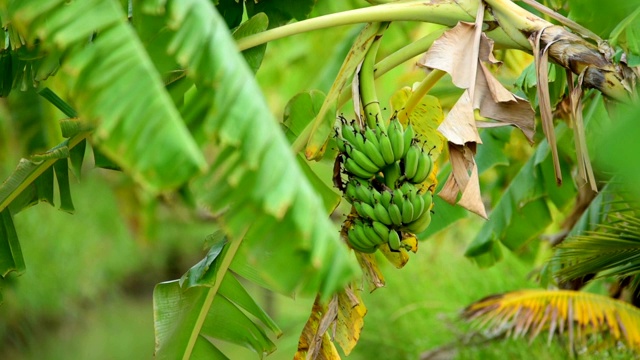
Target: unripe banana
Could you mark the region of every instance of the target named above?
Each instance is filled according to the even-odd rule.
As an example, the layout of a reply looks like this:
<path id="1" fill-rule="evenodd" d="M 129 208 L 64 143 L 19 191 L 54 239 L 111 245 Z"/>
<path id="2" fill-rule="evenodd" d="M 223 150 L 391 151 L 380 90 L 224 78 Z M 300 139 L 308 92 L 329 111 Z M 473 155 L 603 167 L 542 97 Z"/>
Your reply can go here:
<path id="1" fill-rule="evenodd" d="M 398 226 L 402 225 L 402 216 L 400 208 L 395 203 L 391 203 L 388 208 L 388 213 L 394 226 Z"/>
<path id="2" fill-rule="evenodd" d="M 424 201 L 425 211 L 430 211 L 432 206 L 433 198 L 433 194 L 429 191 L 426 192 L 426 193 L 421 196 L 422 197 Z"/>
<path id="3" fill-rule="evenodd" d="M 392 119 L 390 125 L 388 129 L 388 134 L 393 150 L 394 156 L 394 160 L 397 161 L 401 159 L 404 153 L 404 131 L 401 124 L 397 118 Z"/>
<path id="4" fill-rule="evenodd" d="M 376 247 L 385 242 L 375 230 L 372 225 L 366 224 L 362 224 L 364 231 L 364 232 L 372 247 Z"/>
<path id="5" fill-rule="evenodd" d="M 348 157 L 352 159 L 363 169 L 368 172 L 375 173 L 379 172 L 380 168 L 364 153 L 354 147 L 350 145 L 345 145 Z"/>
<path id="6" fill-rule="evenodd" d="M 388 243 L 391 250 L 397 251 L 400 249 L 401 245 L 400 237 L 397 231 L 395 230 L 390 230 L 389 235 Z"/>
<path id="7" fill-rule="evenodd" d="M 410 123 L 409 123 L 407 127 L 404 131 L 404 152 L 403 157 L 406 156 L 407 152 L 414 142 L 415 131 L 414 130 Z"/>
<path id="8" fill-rule="evenodd" d="M 369 127 L 366 127 L 364 134 L 365 139 L 365 143 L 368 142 L 372 142 L 375 147 L 379 148 L 380 143 L 379 142 L 378 137 L 375 132 L 375 130 Z"/>
<path id="9" fill-rule="evenodd" d="M 390 231 L 388 227 L 382 223 L 377 221 L 372 221 L 372 226 L 374 230 L 381 238 L 383 243 L 388 242 L 389 232 Z"/>
<path id="10" fill-rule="evenodd" d="M 426 209 L 417 219 L 403 227 L 414 234 L 418 234 L 426 230 L 431 221 L 431 212 Z"/>
<path id="11" fill-rule="evenodd" d="M 355 235 L 364 247 L 369 248 L 373 247 L 376 245 L 373 240 L 369 239 L 365 230 L 365 224 L 361 222 L 358 222 L 354 224 L 353 230 L 355 233 Z"/>
<path id="12" fill-rule="evenodd" d="M 356 210 L 361 217 L 367 219 L 369 219 L 373 221 L 379 221 L 379 219 L 374 207 L 367 203 L 357 203 L 359 204 L 356 208 Z M 356 206 L 354 203 L 354 207 Z"/>
<path id="13" fill-rule="evenodd" d="M 416 145 L 412 145 L 408 150 L 404 158 L 403 165 L 404 163 L 404 174 L 407 179 L 412 179 L 416 174 L 421 156 L 421 149 Z"/>
<path id="14" fill-rule="evenodd" d="M 368 183 L 360 180 L 359 179 L 355 181 L 352 179 L 349 183 L 355 182 L 355 198 L 361 202 L 368 203 L 372 203 L 372 189 L 370 188 Z"/>
<path id="15" fill-rule="evenodd" d="M 413 221 L 414 219 L 414 209 L 413 204 L 409 201 L 410 200 L 405 198 L 402 203 L 402 223 L 407 224 Z"/>
<path id="16" fill-rule="evenodd" d="M 432 160 L 428 153 L 421 149 L 420 157 L 415 175 L 408 180 L 415 184 L 419 184 L 425 181 L 428 177 L 430 173 L 432 166 Z"/>
<path id="17" fill-rule="evenodd" d="M 364 244 L 363 244 L 361 239 L 357 238 L 356 234 L 353 228 L 348 231 L 347 237 L 349 244 L 354 250 L 364 253 L 372 253 L 377 249 L 368 247 Z"/>
<path id="18" fill-rule="evenodd" d="M 405 224 L 407 224 L 414 221 L 419 217 L 422 215 L 423 211 L 429 211 L 429 210 L 425 208 L 425 201 L 423 197 L 424 196 L 414 196 L 412 200 L 411 201 L 414 211 L 414 215 L 411 221 L 409 222 L 405 222 Z"/>
<path id="19" fill-rule="evenodd" d="M 367 171 L 360 166 L 351 158 L 347 158 L 344 163 L 344 168 L 345 166 L 346 171 L 353 175 L 363 179 L 369 179 L 373 177 L 374 173 Z"/>
<path id="20" fill-rule="evenodd" d="M 340 153 L 346 153 L 346 143 L 344 139 L 340 137 L 336 137 L 335 139 L 337 146 L 338 149 Z"/>
<path id="21" fill-rule="evenodd" d="M 380 131 L 379 141 L 380 145 L 380 151 L 384 159 L 386 164 L 393 164 L 395 161 L 395 157 L 393 152 L 393 148 L 390 141 L 389 136 L 384 132 Z"/>
<path id="22" fill-rule="evenodd" d="M 401 189 L 396 188 L 393 192 L 393 202 L 401 208 L 402 206 L 404 193 L 401 191 Z"/>
<path id="23" fill-rule="evenodd" d="M 386 163 L 380 151 L 379 146 L 376 139 L 376 143 L 370 140 L 366 140 L 362 149 L 365 154 L 378 168 L 378 170 L 386 165 Z"/>
<path id="24" fill-rule="evenodd" d="M 401 173 L 399 162 L 395 162 L 383 169 L 385 185 L 392 189 L 396 188 L 396 184 L 402 174 Z"/>
<path id="25" fill-rule="evenodd" d="M 342 129 L 341 134 L 343 139 L 347 142 L 351 144 L 355 144 L 356 136 L 355 138 L 356 131 L 353 126 L 350 125 L 346 123 L 342 123 Z"/>
<path id="26" fill-rule="evenodd" d="M 386 209 L 390 205 L 392 198 L 392 194 L 390 191 L 385 190 L 381 193 L 381 197 L 380 202 Z"/>
<path id="27" fill-rule="evenodd" d="M 356 142 L 352 143 L 355 148 L 359 149 L 363 149 L 365 140 L 363 135 L 361 132 L 357 131 L 355 135 L 355 141 Z"/>
<path id="28" fill-rule="evenodd" d="M 378 203 L 373 207 L 375 215 L 375 218 L 372 218 L 372 220 L 378 221 L 390 227 L 393 223 L 389 215 L 388 210 L 380 203 Z"/>
<path id="29" fill-rule="evenodd" d="M 356 186 L 360 186 L 353 181 L 349 181 L 346 186 L 344 192 L 345 197 L 351 204 L 356 198 L 357 200 L 357 195 Z"/>

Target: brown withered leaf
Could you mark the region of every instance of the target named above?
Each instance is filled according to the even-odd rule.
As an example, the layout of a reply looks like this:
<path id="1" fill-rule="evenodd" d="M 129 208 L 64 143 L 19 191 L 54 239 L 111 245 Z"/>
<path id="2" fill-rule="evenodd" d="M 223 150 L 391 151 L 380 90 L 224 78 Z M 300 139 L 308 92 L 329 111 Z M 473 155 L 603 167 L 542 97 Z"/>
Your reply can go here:
<path id="1" fill-rule="evenodd" d="M 335 323 L 334 341 L 338 343 L 343 350 L 345 355 L 349 355 L 358 342 L 364 324 L 364 320 L 367 310 L 362 301 L 359 290 L 353 288 L 349 286 L 337 294 L 337 317 Z"/>
<path id="2" fill-rule="evenodd" d="M 310 316 L 300 336 L 297 351 L 293 358 L 296 360 L 303 360 L 307 359 L 318 360 L 339 360 L 340 356 L 327 331 L 328 328 L 337 316 L 337 296 L 334 297 L 328 306 L 322 304 L 318 296 L 314 302 Z"/>
<path id="3" fill-rule="evenodd" d="M 582 86 L 585 72 L 583 71 L 579 76 L 576 86 L 573 85 L 573 76 L 571 72 L 567 70 L 569 89 L 570 97 L 569 95 L 571 112 L 570 113 L 571 119 L 574 125 L 574 140 L 578 165 L 578 173 L 579 181 L 589 184 L 592 191 L 597 192 L 598 190 L 590 159 L 586 142 L 584 121 L 583 116 L 583 110 L 582 97 L 583 91 Z"/>
<path id="4" fill-rule="evenodd" d="M 529 39 L 532 46 L 536 70 L 537 90 L 538 100 L 543 131 L 551 149 L 555 175 L 557 184 L 562 184 L 562 177 L 553 122 L 553 117 L 550 97 L 548 85 L 548 54 L 549 47 L 555 42 L 550 42 L 543 48 L 540 47 L 541 43 L 541 37 L 546 28 L 532 34 Z"/>
<path id="5" fill-rule="evenodd" d="M 515 95 L 509 91 L 498 81 L 484 64 L 480 61 L 479 66 L 480 70 L 477 74 L 476 85 L 475 98 L 473 107 L 480 110 L 480 115 L 498 121 L 496 122 L 476 122 L 475 126 L 482 127 L 489 127 L 513 125 L 520 129 L 527 138 L 530 143 L 534 142 L 533 137 L 535 133 L 535 113 L 528 101 Z"/>
<path id="6" fill-rule="evenodd" d="M 421 66 L 444 71 L 450 74 L 453 82 L 458 88 L 468 89 L 472 87 L 475 81 L 475 77 L 478 55 L 472 51 L 475 41 L 475 23 L 459 22 L 455 27 L 445 32 L 440 38 L 436 40 L 422 58 L 417 64 Z"/>
<path id="7" fill-rule="evenodd" d="M 482 200 L 479 186 L 477 165 L 474 158 L 475 150 L 475 144 L 457 145 L 449 142 L 449 148 L 450 160 L 452 167 L 452 172 L 439 194 L 440 197 L 451 204 L 458 204 L 484 218 L 488 218 Z M 457 199 L 458 192 L 462 193 L 460 200 Z"/>
<path id="8" fill-rule="evenodd" d="M 459 145 L 463 145 L 468 142 L 482 143 L 481 139 L 476 127 L 474 112 L 469 92 L 467 89 L 448 113 L 445 119 L 440 125 L 438 129 L 447 139 L 450 142 Z"/>

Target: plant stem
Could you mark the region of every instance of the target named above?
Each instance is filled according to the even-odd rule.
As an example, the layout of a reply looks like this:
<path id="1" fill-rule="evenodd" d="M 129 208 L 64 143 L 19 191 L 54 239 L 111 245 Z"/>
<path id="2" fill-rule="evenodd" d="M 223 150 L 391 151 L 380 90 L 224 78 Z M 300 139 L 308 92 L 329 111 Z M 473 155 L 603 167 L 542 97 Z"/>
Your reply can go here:
<path id="1" fill-rule="evenodd" d="M 192 352 L 205 320 L 224 277 L 227 275 L 230 265 L 233 260 L 242 241 L 248 229 L 248 226 L 238 239 L 233 239 L 230 241 L 226 251 L 222 255 L 221 263 L 216 272 L 214 286 L 209 287 L 205 298 L 187 345 L 185 353 L 182 359 L 187 360 L 191 359 Z"/>
<path id="2" fill-rule="evenodd" d="M 453 1 L 449 3 L 434 3 L 422 1 L 407 1 L 409 2 L 393 3 L 379 5 L 332 14 L 316 17 L 286 25 L 240 39 L 237 43 L 238 48 L 242 51 L 274 40 L 302 33 L 331 27 L 371 22 L 412 21 L 430 22 L 453 27 L 459 21 L 473 21 L 473 17 L 457 3 Z"/>
<path id="3" fill-rule="evenodd" d="M 362 105 L 365 116 L 367 126 L 373 129 L 379 126 L 382 131 L 386 130 L 382 116 L 379 103 L 376 92 L 374 79 L 375 65 L 375 60 L 382 35 L 388 24 L 381 24 L 378 32 L 369 50 L 365 56 L 359 74 L 359 88 Z M 354 107 L 360 105 L 354 103 Z"/>
<path id="4" fill-rule="evenodd" d="M 433 87 L 446 73 L 442 70 L 434 69 L 427 75 L 419 85 L 412 93 L 406 102 L 403 110 L 408 118 L 417 105 L 420 101 Z"/>

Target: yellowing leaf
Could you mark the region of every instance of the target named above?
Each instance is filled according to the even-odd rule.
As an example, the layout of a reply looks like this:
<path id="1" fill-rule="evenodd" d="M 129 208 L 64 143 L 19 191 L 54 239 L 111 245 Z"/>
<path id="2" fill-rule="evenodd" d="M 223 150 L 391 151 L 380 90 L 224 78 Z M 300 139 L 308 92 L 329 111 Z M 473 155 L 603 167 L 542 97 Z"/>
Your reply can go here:
<path id="1" fill-rule="evenodd" d="M 384 276 L 380 270 L 376 259 L 375 254 L 368 254 L 356 252 L 356 257 L 362 270 L 364 276 L 364 280 L 369 284 L 369 291 L 372 292 L 380 287 L 384 287 L 385 283 Z"/>
<path id="2" fill-rule="evenodd" d="M 338 309 L 335 327 L 335 332 L 334 339 L 341 347 L 346 355 L 349 355 L 358 342 L 362 328 L 364 324 L 364 320 L 367 310 L 363 303 L 359 291 L 347 286 L 345 290 L 338 293 Z"/>
<path id="3" fill-rule="evenodd" d="M 335 312 L 327 317 L 328 310 L 328 306 L 322 304 L 318 296 L 315 301 L 309 318 L 305 326 L 299 339 L 298 348 L 294 358 L 295 360 L 316 359 L 339 360 L 340 356 L 337 351 L 327 332 L 329 323 L 332 322 L 336 315 Z"/>
<path id="4" fill-rule="evenodd" d="M 407 251 L 403 247 L 398 251 L 393 251 L 389 248 L 388 243 L 383 243 L 379 248 L 380 252 L 384 255 L 387 260 L 393 264 L 396 268 L 401 269 L 407 264 L 409 260 L 409 256 Z"/>
<path id="5" fill-rule="evenodd" d="M 408 87 L 404 87 L 393 94 L 390 100 L 390 104 L 393 111 L 397 113 L 398 118 L 405 128 L 410 121 L 413 128 L 421 142 L 425 144 L 425 149 L 430 149 L 432 158 L 435 162 L 443 150 L 446 139 L 437 129 L 444 119 L 444 115 L 438 98 L 428 95 L 424 96 L 415 107 L 408 118 L 403 109 L 413 90 Z"/>
<path id="6" fill-rule="evenodd" d="M 402 241 L 401 241 L 403 245 L 408 246 L 410 247 L 410 251 L 414 253 L 417 253 L 418 247 L 418 240 L 415 235 L 407 233 L 403 233 L 403 237 Z M 425 210 L 430 212 L 430 209 Z"/>

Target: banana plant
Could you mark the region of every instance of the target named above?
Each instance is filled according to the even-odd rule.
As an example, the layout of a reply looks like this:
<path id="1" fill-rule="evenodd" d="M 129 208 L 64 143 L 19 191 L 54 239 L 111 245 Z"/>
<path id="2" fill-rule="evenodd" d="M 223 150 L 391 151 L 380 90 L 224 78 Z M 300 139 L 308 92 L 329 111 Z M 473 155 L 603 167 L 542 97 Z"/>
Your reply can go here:
<path id="1" fill-rule="evenodd" d="M 276 349 L 266 330 L 278 337 L 280 330 L 242 287 L 239 277 L 284 294 L 317 295 L 312 314 L 302 334 L 297 356 L 337 358 L 337 352 L 327 330 L 336 325 L 336 340 L 347 354 L 356 346 L 365 312 L 355 280 L 361 273 L 374 290 L 385 283 L 371 250 L 379 249 L 396 267 L 403 267 L 431 219 L 431 194 L 438 184 L 436 171 L 442 163 L 418 172 L 442 152 L 449 155 L 452 174 L 440 182 L 439 198 L 488 218 L 481 196 L 476 151 L 481 142 L 478 127 L 516 126 L 534 144 L 535 114 L 529 101 L 503 87 L 490 70 L 497 63 L 492 46 L 533 53 L 534 103 L 538 102 L 546 144 L 528 170 L 531 174 L 549 155 L 543 171 L 553 182 L 562 183 L 561 128 L 554 129 L 551 107 L 559 103 L 549 95 L 548 60 L 567 70 L 567 116 L 575 123 L 576 163 L 581 178 L 594 189 L 598 187 L 586 148 L 582 104 L 583 89 L 592 88 L 613 102 L 632 102 L 637 96 L 634 86 L 637 74 L 628 59 L 614 56 L 617 50 L 583 28 L 547 8 L 529 11 L 508 0 L 422 1 L 384 1 L 372 6 L 307 19 L 315 2 L 308 0 L 292 5 L 284 1 L 243 2 L 194 0 L 144 1 L 87 0 L 83 1 L 0 1 L 2 38 L 0 95 L 7 96 L 13 89 L 37 87 L 41 95 L 69 117 L 59 123 L 64 139 L 49 151 L 24 159 L 0 188 L 0 275 L 26 270 L 12 216 L 39 201 L 54 202 L 54 175 L 59 186 L 60 209 L 73 212 L 68 173 L 80 174 L 86 145 L 127 174 L 152 196 L 175 191 L 192 194 L 193 201 L 214 213 L 223 235 L 217 237 L 206 257 L 179 280 L 158 284 L 153 295 L 157 358 L 227 358 L 218 345 L 219 339 L 252 349 L 260 356 Z M 304 92 L 289 103 L 284 132 L 274 118 L 252 74 L 259 69 L 267 42 L 313 30 L 363 23 L 367 24 L 355 38 L 328 93 Z M 374 212 L 356 209 L 363 201 L 353 202 L 353 213 L 373 225 L 358 232 L 357 242 L 351 235 L 349 217 L 341 231 L 328 219 L 341 197 L 315 174 L 309 162 L 335 159 L 338 152 L 345 162 L 336 162 L 336 184 L 340 191 L 343 171 L 374 183 L 381 198 L 368 204 Z M 349 101 L 348 80 L 353 81 L 353 104 L 361 133 L 377 128 L 376 142 L 390 142 L 393 151 L 380 152 L 383 164 L 375 168 L 356 149 L 357 139 L 341 143 L 332 139 L 337 113 Z M 419 65 L 429 72 L 415 88 L 400 90 L 390 101 L 396 113 L 393 119 L 384 118 L 375 90 L 374 79 L 423 52 Z M 398 21 L 426 22 L 446 26 L 378 61 L 377 54 L 387 27 Z M 448 74 L 463 93 L 445 116 L 438 98 L 427 94 Z M 489 230 L 471 247 L 470 256 L 486 255 L 496 247 L 485 245 L 503 233 L 515 216 Z M 366 246 L 369 239 L 384 236 L 372 226 L 379 220 L 392 228 L 385 239 Z M 543 191 L 523 194 L 541 212 Z M 398 139 L 406 134 L 405 148 L 423 144 L 407 155 Z M 403 191 L 400 183 L 414 180 L 411 188 Z M 556 204 L 566 204 L 566 194 L 559 194 Z M 418 193 L 415 204 L 401 201 Z M 485 120 L 476 122 L 475 108 Z M 375 158 L 375 149 L 361 152 Z M 574 31 L 552 23 L 551 17 Z M 245 10 L 250 19 L 241 23 Z M 522 243 L 508 242 L 515 249 Z M 633 55 L 636 48 L 624 46 Z M 513 213 L 508 205 L 502 213 Z"/>

